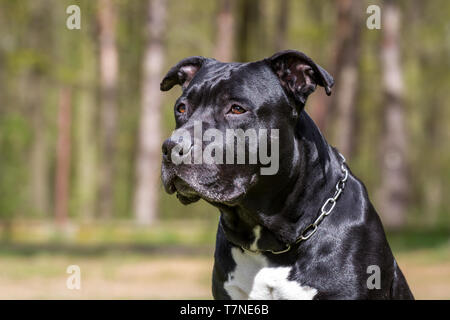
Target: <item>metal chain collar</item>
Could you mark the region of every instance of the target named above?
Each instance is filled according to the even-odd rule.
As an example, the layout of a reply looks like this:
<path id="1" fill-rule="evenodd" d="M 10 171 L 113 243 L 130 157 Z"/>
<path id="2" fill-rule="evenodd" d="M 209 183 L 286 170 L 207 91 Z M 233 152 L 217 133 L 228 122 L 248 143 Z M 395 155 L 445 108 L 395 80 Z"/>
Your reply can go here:
<path id="1" fill-rule="evenodd" d="M 309 239 L 317 230 L 318 226 L 324 218 L 324 217 L 329 215 L 333 210 L 335 206 L 338 199 L 345 188 L 345 184 L 348 178 L 348 171 L 345 167 L 345 159 L 343 155 L 339 153 L 339 154 L 343 161 L 341 165 L 341 170 L 343 174 L 343 178 L 338 181 L 335 188 L 335 192 L 333 196 L 327 199 L 321 208 L 321 212 L 317 219 L 314 222 L 304 229 L 302 233 L 292 245 L 294 245 Z M 249 251 L 253 253 L 257 253 L 265 251 L 274 254 L 281 254 L 286 252 L 291 249 L 291 244 L 286 244 L 286 248 L 282 250 L 278 251 L 270 250 L 253 250 L 246 248 L 240 247 L 246 251 Z"/>

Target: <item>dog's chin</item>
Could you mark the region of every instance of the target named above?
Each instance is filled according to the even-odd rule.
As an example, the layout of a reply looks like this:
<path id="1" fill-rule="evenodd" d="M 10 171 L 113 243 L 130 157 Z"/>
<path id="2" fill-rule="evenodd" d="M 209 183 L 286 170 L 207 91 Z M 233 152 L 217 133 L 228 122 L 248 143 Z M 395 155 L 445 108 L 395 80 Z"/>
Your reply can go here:
<path id="1" fill-rule="evenodd" d="M 220 174 L 215 166 L 206 170 L 175 170 L 163 163 L 162 172 L 162 180 L 165 189 L 168 194 L 175 193 L 180 202 L 186 205 L 190 204 L 202 199 L 215 206 L 233 206 L 239 204 L 251 188 L 257 183 L 258 179 L 257 174 L 251 173 L 238 175 L 230 174 Z"/>
<path id="2" fill-rule="evenodd" d="M 201 197 L 190 185 L 183 180 L 179 178 L 175 178 L 173 185 L 175 189 L 177 197 L 182 204 L 187 205 L 198 201 Z"/>
<path id="3" fill-rule="evenodd" d="M 248 189 L 245 185 L 247 184 L 242 184 L 237 187 L 235 186 L 230 190 L 229 186 L 227 187 L 216 184 L 212 185 L 209 182 L 206 186 L 198 182 L 190 183 L 178 177 L 173 180 L 171 189 L 175 192 L 178 199 L 182 204 L 187 205 L 202 199 L 213 205 L 221 205 L 232 206 L 237 204 L 244 198 Z"/>
<path id="4" fill-rule="evenodd" d="M 200 196 L 184 195 L 181 193 L 177 192 L 176 196 L 181 203 L 185 205 L 189 205 L 189 204 L 197 202 L 199 199 L 200 201 Z"/>

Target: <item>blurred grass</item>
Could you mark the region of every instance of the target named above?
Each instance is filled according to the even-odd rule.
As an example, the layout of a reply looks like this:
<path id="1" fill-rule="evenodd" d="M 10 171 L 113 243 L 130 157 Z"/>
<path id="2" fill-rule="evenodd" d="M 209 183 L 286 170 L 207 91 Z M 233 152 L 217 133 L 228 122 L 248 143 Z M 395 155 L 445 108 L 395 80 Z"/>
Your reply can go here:
<path id="1" fill-rule="evenodd" d="M 67 244 L 88 245 L 93 246 L 106 244 L 110 245 L 121 244 L 179 245 L 190 246 L 211 244 L 211 240 L 215 240 L 215 235 L 217 228 L 217 219 L 201 220 L 165 220 L 156 222 L 154 225 L 147 227 L 139 227 L 129 222 L 114 221 L 116 222 L 69 224 L 62 229 L 49 222 L 45 222 L 15 221 L 11 226 L 10 234 L 7 242 L 14 244 Z M 0 239 L 2 230 L 0 227 Z"/>
<path id="2" fill-rule="evenodd" d="M 184 220 L 180 219 L 162 220 L 149 227 L 138 227 L 132 223 L 124 221 L 118 221 L 106 223 L 89 223 L 69 224 L 62 229 L 50 222 L 15 221 L 11 226 L 9 237 L 7 241 L 0 242 L 4 248 L 10 245 L 34 246 L 43 245 L 63 245 L 67 246 L 74 245 L 90 247 L 107 245 L 112 246 L 116 245 L 159 246 L 180 246 L 184 247 L 207 246 L 214 246 L 217 227 L 218 217 L 207 219 L 194 219 Z M 438 251 L 447 251 L 450 246 L 450 228 L 418 229 L 407 229 L 402 231 L 386 233 L 388 240 L 394 252 L 415 250 L 428 248 Z M 6 231 L 0 226 L 0 239 L 5 238 L 1 235 Z"/>
<path id="3" fill-rule="evenodd" d="M 211 282 L 212 256 L 146 255 L 130 252 L 123 254 L 111 254 L 96 256 L 74 255 L 47 253 L 41 252 L 31 256 L 17 255 L 0 255 L 0 299 L 168 299 L 211 299 Z M 66 288 L 66 281 L 69 276 L 66 272 L 68 265 L 79 265 L 81 272 L 81 290 L 70 290 Z"/>
<path id="4" fill-rule="evenodd" d="M 107 298 L 122 299 L 211 299 L 211 276 L 217 220 L 192 220 L 159 221 L 154 227 L 138 228 L 132 224 L 119 222 L 108 224 L 84 224 L 68 226 L 65 230 L 60 230 L 50 223 L 36 223 L 16 222 L 12 226 L 9 242 L 0 243 L 0 299 L 34 298 L 39 299 L 103 299 Z M 409 230 L 388 234 L 388 238 L 395 256 L 409 283 L 416 297 L 420 299 L 450 299 L 450 233 L 444 229 L 436 230 Z M 67 265 L 78 264 L 82 271 L 82 290 L 77 291 L 68 290 L 65 286 Z"/>
<path id="5" fill-rule="evenodd" d="M 415 252 L 427 252 L 425 256 L 419 255 L 430 262 L 450 261 L 450 231 L 443 229 L 429 229 L 427 230 L 406 230 L 399 232 L 395 232 L 387 233 L 387 238 L 395 256 L 396 253 L 403 254 L 409 254 L 414 255 Z"/>

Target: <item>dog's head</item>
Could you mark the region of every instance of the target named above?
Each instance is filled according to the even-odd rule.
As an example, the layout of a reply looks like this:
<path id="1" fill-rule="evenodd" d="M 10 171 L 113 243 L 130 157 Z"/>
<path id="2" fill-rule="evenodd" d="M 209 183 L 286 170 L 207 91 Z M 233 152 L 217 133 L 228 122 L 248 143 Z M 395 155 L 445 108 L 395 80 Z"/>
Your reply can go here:
<path id="1" fill-rule="evenodd" d="M 290 50 L 280 52 L 264 60 L 248 63 L 224 63 L 204 57 L 192 57 L 182 60 L 168 71 L 161 83 L 161 90 L 166 91 L 177 85 L 182 86 L 182 93 L 174 105 L 176 127 L 171 137 L 164 142 L 163 147 L 162 177 L 165 188 L 168 193 L 176 192 L 180 202 L 187 204 L 202 198 L 214 204 L 233 205 L 244 199 L 252 188 L 269 191 L 275 186 L 281 186 L 291 175 L 301 158 L 296 142 L 296 123 L 308 97 L 318 86 L 323 86 L 329 95 L 334 81 L 329 74 L 304 54 L 297 51 Z"/>

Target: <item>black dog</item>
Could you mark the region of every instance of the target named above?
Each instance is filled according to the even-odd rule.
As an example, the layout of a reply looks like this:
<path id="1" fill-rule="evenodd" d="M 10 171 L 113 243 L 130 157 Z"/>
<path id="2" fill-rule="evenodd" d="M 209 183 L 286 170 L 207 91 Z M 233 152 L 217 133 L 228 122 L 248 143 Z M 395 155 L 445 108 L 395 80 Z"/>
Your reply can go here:
<path id="1" fill-rule="evenodd" d="M 279 171 L 274 175 L 260 175 L 261 164 L 174 164 L 172 150 L 179 141 L 173 136 L 163 143 L 162 179 L 167 193 L 176 193 L 180 201 L 185 204 L 203 199 L 219 209 L 221 213 L 217 236 L 213 277 L 213 296 L 217 299 L 412 299 L 414 298 L 387 242 L 381 222 L 368 197 L 365 187 L 350 171 L 337 151 L 327 143 L 316 126 L 304 110 L 305 101 L 318 85 L 324 87 L 329 96 L 334 80 L 329 74 L 304 54 L 297 51 L 283 51 L 261 61 L 249 63 L 224 63 L 204 57 L 192 57 L 182 60 L 168 72 L 161 84 L 161 90 L 167 91 L 177 84 L 182 86 L 182 94 L 175 103 L 176 132 L 182 129 L 192 132 L 195 124 L 201 122 L 203 131 L 212 127 L 224 133 L 227 129 L 279 129 Z M 194 152 L 192 139 L 187 147 L 188 152 Z"/>

